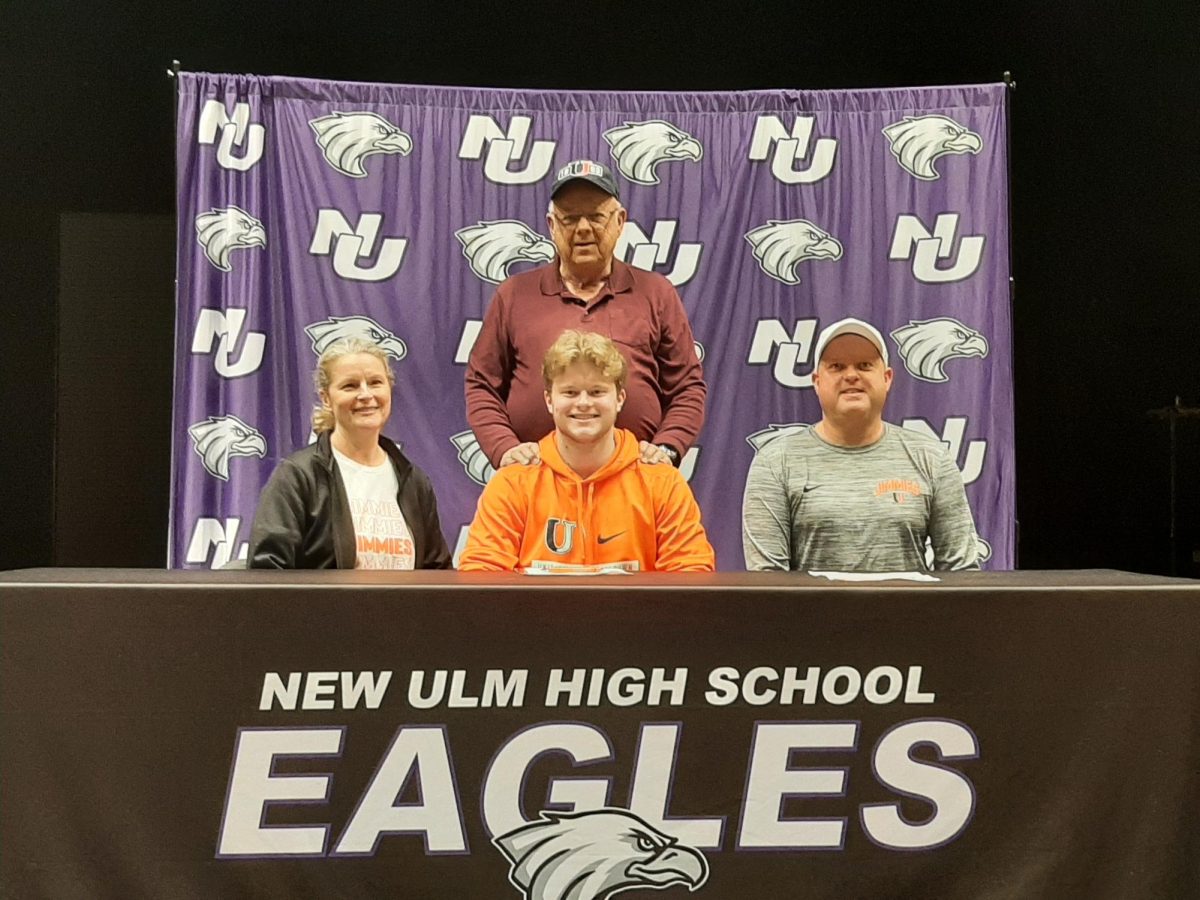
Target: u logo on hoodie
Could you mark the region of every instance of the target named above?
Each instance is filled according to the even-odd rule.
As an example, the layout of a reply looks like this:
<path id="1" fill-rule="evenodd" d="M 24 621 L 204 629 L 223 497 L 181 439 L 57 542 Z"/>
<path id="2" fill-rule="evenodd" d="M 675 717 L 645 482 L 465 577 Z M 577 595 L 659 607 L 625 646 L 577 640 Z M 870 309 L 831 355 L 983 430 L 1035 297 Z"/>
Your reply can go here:
<path id="1" fill-rule="evenodd" d="M 545 538 L 546 545 L 551 552 L 558 555 L 566 555 L 571 552 L 573 545 L 573 538 L 577 523 L 567 520 L 555 518 L 548 518 L 546 527 Z"/>

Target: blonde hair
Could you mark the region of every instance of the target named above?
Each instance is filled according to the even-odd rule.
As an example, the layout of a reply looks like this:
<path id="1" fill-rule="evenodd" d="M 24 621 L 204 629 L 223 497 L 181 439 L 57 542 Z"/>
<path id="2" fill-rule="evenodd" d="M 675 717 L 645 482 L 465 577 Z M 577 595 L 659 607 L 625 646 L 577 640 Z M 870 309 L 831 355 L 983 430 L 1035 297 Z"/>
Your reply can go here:
<path id="1" fill-rule="evenodd" d="M 545 387 L 547 391 L 551 390 L 553 381 L 576 363 L 582 362 L 598 370 L 604 378 L 614 381 L 617 390 L 623 390 L 627 381 L 628 367 L 625 359 L 612 340 L 600 334 L 575 330 L 565 330 L 547 351 L 543 359 L 542 372 Z"/>
<path id="2" fill-rule="evenodd" d="M 360 338 L 344 338 L 333 343 L 320 354 L 314 374 L 314 383 L 319 399 L 323 392 L 327 391 L 331 383 L 331 373 L 334 362 L 346 356 L 360 354 L 365 354 L 380 360 L 385 370 L 389 385 L 393 387 L 395 380 L 387 352 L 377 344 Z M 314 406 L 312 414 L 312 429 L 317 435 L 334 430 L 335 420 L 333 412 L 321 404 Z"/>

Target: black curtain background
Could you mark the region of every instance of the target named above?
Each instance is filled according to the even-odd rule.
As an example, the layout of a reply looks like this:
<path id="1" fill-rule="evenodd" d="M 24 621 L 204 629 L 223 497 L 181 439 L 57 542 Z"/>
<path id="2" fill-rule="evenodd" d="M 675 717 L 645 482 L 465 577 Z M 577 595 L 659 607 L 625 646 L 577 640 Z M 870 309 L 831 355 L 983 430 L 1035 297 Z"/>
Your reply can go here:
<path id="1" fill-rule="evenodd" d="M 165 560 L 173 299 L 162 235 L 139 241 L 131 220 L 159 230 L 173 210 L 173 85 L 164 72 L 175 57 L 188 69 L 392 82 L 584 89 L 706 90 L 893 86 L 995 81 L 1011 69 L 1018 83 L 1013 106 L 1013 202 L 1018 507 L 1023 568 L 1101 567 L 1200 575 L 1192 555 L 1200 545 L 1200 420 L 1180 426 L 1178 546 L 1174 562 L 1169 553 L 1167 428 L 1145 414 L 1175 401 L 1200 407 L 1200 252 L 1197 248 L 1197 53 L 1200 7 L 1192 0 L 1130 5 L 1029 2 L 952 4 L 680 3 L 503 4 L 499 3 L 159 3 L 87 4 L 41 0 L 0 4 L 0 475 L 0 569 L 56 563 L 161 566 Z M 70 272 L 60 271 L 63 214 L 75 224 L 79 213 L 129 217 L 110 253 L 70 254 Z M 58 326 L 78 320 L 80 308 L 82 301 L 99 323 L 133 314 L 138 333 L 105 358 L 87 329 Z M 103 272 L 88 295 L 86 272 L 91 265 L 141 273 L 122 262 L 150 254 L 162 290 L 131 291 Z M 72 479 L 67 507 L 55 471 L 89 472 L 103 491 Z M 79 359 L 95 360 L 90 400 L 79 402 Z M 104 426 L 81 441 L 81 411 Z M 81 521 L 105 536 L 90 545 Z M 71 515 L 71 530 L 54 524 Z"/>

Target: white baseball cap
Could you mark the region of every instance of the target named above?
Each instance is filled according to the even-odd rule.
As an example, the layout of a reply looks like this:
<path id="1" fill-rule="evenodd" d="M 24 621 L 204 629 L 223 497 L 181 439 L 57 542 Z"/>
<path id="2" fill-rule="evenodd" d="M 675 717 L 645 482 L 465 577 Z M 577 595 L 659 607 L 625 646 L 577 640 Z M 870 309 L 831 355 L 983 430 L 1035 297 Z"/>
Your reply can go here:
<path id="1" fill-rule="evenodd" d="M 854 335 L 864 338 L 873 344 L 878 351 L 885 367 L 889 366 L 889 360 L 887 346 L 880 332 L 870 324 L 857 318 L 846 318 L 831 324 L 821 332 L 816 343 L 814 359 L 814 366 L 819 363 L 826 347 L 833 339 L 845 335 Z"/>

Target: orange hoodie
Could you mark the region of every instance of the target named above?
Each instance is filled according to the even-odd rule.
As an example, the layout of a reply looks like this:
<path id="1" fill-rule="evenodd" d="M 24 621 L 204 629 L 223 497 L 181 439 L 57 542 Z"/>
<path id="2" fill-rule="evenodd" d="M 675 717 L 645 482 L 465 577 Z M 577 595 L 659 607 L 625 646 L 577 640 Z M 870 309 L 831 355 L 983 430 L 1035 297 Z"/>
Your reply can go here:
<path id="1" fill-rule="evenodd" d="M 698 506 L 680 471 L 668 465 L 652 465 L 639 462 L 639 442 L 631 431 L 616 429 L 616 453 L 596 472 L 584 480 L 567 465 L 559 452 L 553 431 L 539 442 L 541 464 L 527 466 L 515 464 L 499 468 L 483 490 L 458 567 L 463 571 L 555 570 L 587 566 L 606 566 L 633 571 L 713 571 L 716 557 L 706 537 Z"/>

